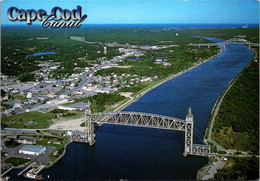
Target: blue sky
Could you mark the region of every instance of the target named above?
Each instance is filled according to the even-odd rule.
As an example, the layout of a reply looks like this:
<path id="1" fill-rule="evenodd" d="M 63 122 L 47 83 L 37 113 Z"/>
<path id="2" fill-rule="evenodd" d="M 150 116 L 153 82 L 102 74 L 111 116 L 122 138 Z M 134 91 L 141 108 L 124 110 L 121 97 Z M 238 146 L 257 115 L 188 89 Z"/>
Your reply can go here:
<path id="1" fill-rule="evenodd" d="M 249 24 L 254 23 L 259 24 L 259 1 L 255 0 L 64 0 L 60 1 L 50 0 L 15 0 L 2 0 L 1 5 L 1 24 L 26 24 L 26 22 L 11 22 L 7 17 L 7 11 L 9 7 L 14 6 L 20 9 L 36 9 L 34 10 L 42 9 L 46 10 L 49 15 L 53 6 L 58 6 L 62 8 L 71 10 L 76 8 L 77 5 L 82 6 L 83 14 L 87 14 L 88 18 L 82 23 L 93 24 L 138 24 L 147 23 L 151 24 L 156 23 L 209 23 L 216 24 L 245 23 Z M 33 24 L 37 24 L 37 22 L 33 22 Z"/>

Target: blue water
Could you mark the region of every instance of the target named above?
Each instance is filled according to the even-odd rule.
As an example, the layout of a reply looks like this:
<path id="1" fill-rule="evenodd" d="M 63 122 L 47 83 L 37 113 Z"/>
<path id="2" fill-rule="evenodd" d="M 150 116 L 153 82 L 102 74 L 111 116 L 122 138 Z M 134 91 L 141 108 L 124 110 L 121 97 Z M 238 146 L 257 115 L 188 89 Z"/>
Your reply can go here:
<path id="1" fill-rule="evenodd" d="M 51 54 L 58 54 L 55 52 L 38 52 L 40 53 L 36 53 L 27 55 L 27 57 L 33 56 L 37 56 Z"/>
<path id="2" fill-rule="evenodd" d="M 96 131 L 96 143 L 92 147 L 83 143 L 73 143 L 68 145 L 66 155 L 57 163 L 52 167 L 42 172 L 45 179 L 49 174 L 51 179 L 61 180 L 112 179 L 131 179 L 148 180 L 169 179 L 173 180 L 182 179 L 195 179 L 197 170 L 198 170 L 207 163 L 208 159 L 204 157 L 192 156 L 183 157 L 184 143 L 184 132 L 144 128 L 110 125 L 104 125 Z M 194 116 L 195 121 L 194 136 L 194 143 L 202 143 L 202 137 L 209 119 L 212 108 L 215 102 L 229 83 L 248 63 L 254 56 L 253 52 L 246 47 L 239 44 L 227 44 L 225 49 L 220 55 L 208 62 L 166 83 L 151 91 L 141 98 L 136 102 L 125 109 L 128 111 L 134 111 L 155 113 L 185 119 L 189 105 L 191 106 Z M 14 179 L 23 179 L 15 177 L 15 171 L 10 172 Z M 216 42 L 221 42 L 221 40 L 210 38 L 206 38 Z"/>

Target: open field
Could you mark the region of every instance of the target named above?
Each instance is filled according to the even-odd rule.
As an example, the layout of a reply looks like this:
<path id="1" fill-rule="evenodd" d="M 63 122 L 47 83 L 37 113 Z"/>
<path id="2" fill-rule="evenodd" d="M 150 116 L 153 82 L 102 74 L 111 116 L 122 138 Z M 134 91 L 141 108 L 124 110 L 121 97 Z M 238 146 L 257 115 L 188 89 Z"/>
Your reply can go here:
<path id="1" fill-rule="evenodd" d="M 29 162 L 27 161 L 31 161 L 29 159 L 21 158 L 11 157 L 5 160 L 6 163 L 10 163 L 14 166 L 22 165 L 23 164 Z"/>
<path id="2" fill-rule="evenodd" d="M 55 114 L 49 113 L 43 113 L 35 111 L 33 112 L 28 112 L 20 114 L 14 115 L 7 117 L 1 119 L 2 124 L 6 124 L 6 127 L 19 128 L 31 128 L 33 129 L 48 128 L 50 124 L 51 126 L 52 121 L 55 117 Z M 24 125 L 29 122 L 32 121 L 33 121 L 37 123 L 36 125 L 28 126 Z"/>

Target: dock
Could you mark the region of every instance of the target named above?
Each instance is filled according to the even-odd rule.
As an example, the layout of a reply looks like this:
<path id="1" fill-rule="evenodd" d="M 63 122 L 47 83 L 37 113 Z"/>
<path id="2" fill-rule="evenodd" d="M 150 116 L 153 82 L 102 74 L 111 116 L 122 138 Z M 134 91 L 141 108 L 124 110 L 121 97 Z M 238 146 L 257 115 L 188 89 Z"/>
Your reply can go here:
<path id="1" fill-rule="evenodd" d="M 13 166 L 11 167 L 0 176 L 2 177 L 7 173 L 15 167 Z"/>
<path id="2" fill-rule="evenodd" d="M 37 169 L 37 171 L 35 173 L 37 174 L 41 172 L 45 167 L 47 165 L 40 165 Z"/>
<path id="3" fill-rule="evenodd" d="M 19 176 L 22 174 L 31 167 L 35 164 L 37 163 L 34 162 L 32 163 L 23 170 L 22 171 L 18 173 L 18 177 Z"/>

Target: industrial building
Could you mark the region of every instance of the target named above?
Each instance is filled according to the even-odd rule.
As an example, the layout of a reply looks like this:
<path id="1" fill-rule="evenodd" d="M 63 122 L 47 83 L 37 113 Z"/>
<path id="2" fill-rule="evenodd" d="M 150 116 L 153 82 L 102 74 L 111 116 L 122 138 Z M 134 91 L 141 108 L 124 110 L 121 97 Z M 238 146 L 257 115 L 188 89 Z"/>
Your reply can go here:
<path id="1" fill-rule="evenodd" d="M 25 154 L 39 156 L 41 154 L 45 153 L 46 149 L 47 148 L 43 146 L 33 145 L 26 145 L 22 147 L 19 151 L 20 154 Z"/>
<path id="2" fill-rule="evenodd" d="M 36 139 L 31 137 L 22 137 L 21 135 L 18 139 L 18 143 L 27 144 L 36 144 Z"/>

